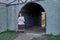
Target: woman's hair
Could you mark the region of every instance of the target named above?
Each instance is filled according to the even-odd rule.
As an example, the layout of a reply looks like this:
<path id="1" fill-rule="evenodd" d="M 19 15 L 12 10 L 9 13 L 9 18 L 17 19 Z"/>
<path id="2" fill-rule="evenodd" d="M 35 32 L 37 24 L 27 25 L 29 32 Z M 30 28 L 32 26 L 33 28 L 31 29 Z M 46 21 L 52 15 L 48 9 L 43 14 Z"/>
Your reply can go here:
<path id="1" fill-rule="evenodd" d="M 24 16 L 24 14 L 20 12 L 19 12 L 18 16 L 19 18 L 21 13 L 21 16 Z"/>

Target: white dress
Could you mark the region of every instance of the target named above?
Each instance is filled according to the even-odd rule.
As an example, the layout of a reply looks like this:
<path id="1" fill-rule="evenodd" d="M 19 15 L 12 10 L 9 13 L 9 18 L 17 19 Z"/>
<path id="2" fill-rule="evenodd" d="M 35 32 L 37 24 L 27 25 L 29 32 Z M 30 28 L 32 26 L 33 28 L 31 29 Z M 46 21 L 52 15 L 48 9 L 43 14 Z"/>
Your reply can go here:
<path id="1" fill-rule="evenodd" d="M 24 25 L 25 19 L 24 21 L 24 16 L 20 16 L 18 19 L 18 25 Z"/>

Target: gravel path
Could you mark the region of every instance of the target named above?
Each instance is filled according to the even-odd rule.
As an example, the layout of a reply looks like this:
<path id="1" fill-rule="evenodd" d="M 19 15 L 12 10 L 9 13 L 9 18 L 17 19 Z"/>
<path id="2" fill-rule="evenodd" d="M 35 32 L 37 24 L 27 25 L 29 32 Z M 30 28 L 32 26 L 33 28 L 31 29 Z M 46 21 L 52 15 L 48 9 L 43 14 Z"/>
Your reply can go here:
<path id="1" fill-rule="evenodd" d="M 38 38 L 38 40 L 40 40 L 40 39 L 42 36 L 42 35 L 46 33 L 24 33 L 20 33 L 18 37 L 15 39 L 13 40 L 31 40 L 33 38 Z M 44 39 L 44 37 L 42 38 L 43 39 Z M 46 39 L 45 38 L 45 40 L 46 40 Z M 39 38 L 39 37 L 40 37 L 40 38 Z"/>

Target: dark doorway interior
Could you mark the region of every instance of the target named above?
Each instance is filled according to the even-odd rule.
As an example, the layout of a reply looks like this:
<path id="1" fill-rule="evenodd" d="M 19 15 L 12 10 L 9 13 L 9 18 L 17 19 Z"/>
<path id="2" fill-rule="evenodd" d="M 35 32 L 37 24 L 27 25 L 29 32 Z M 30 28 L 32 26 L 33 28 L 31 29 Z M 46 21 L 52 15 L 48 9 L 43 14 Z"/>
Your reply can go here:
<path id="1" fill-rule="evenodd" d="M 41 5 L 33 2 L 29 2 L 29 3 L 27 3 L 27 4 L 23 6 L 21 10 L 20 13 L 22 13 L 24 16 L 25 17 L 25 27 L 27 29 L 36 27 L 35 29 L 37 29 L 37 28 L 41 27 L 42 13 L 41 12 L 45 12 L 45 11 Z M 36 27 L 37 26 L 37 27 Z"/>

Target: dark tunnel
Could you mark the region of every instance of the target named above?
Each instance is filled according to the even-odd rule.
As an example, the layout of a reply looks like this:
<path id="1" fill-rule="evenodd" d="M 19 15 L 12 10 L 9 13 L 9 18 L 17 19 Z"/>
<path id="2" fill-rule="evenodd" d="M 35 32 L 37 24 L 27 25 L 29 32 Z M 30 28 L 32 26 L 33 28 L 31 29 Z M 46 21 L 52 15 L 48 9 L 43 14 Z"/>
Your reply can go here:
<path id="1" fill-rule="evenodd" d="M 41 28 L 41 21 L 42 17 L 40 16 L 42 16 L 41 12 L 45 12 L 45 11 L 41 5 L 34 2 L 30 2 L 26 4 L 21 8 L 20 14 L 21 13 L 24 15 L 25 19 L 25 27 L 29 27 L 36 26 L 40 26 Z"/>

